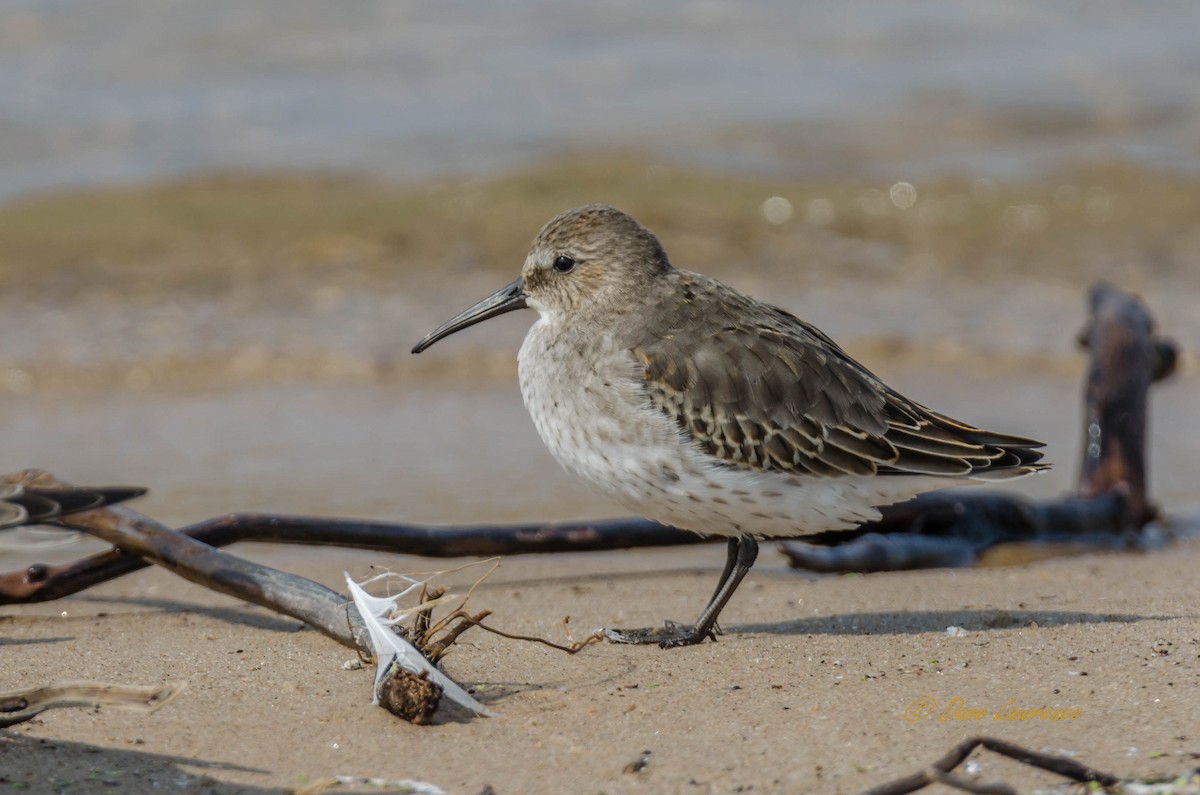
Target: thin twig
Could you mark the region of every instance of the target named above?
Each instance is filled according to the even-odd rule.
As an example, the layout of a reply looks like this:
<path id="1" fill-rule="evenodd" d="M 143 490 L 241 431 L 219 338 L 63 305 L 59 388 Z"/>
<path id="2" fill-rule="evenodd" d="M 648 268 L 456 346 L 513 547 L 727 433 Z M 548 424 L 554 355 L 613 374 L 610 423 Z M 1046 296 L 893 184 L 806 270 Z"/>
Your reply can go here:
<path id="1" fill-rule="evenodd" d="M 491 609 L 486 609 L 473 616 L 462 610 L 456 611 L 438 624 L 445 627 L 450 619 L 459 619 L 459 623 L 446 630 L 442 636 L 435 641 L 422 645 L 422 649 L 429 659 L 435 663 L 441 660 L 449 650 L 450 646 L 467 630 L 474 626 L 482 626 L 481 621 L 492 614 Z"/>
<path id="2" fill-rule="evenodd" d="M 432 611 L 434 606 L 431 604 L 426 608 L 420 611 L 415 617 L 412 635 L 414 639 L 422 641 L 429 635 L 432 618 Z M 418 599 L 419 603 L 424 604 L 439 598 L 445 594 L 446 590 L 444 586 L 439 586 L 431 592 L 427 583 L 423 583 Z"/>
<path id="3" fill-rule="evenodd" d="M 1058 774 L 1080 783 L 1095 782 L 1104 787 L 1113 787 L 1122 781 L 1115 776 L 1094 769 L 1066 757 L 1043 753 L 991 737 L 980 736 L 963 740 L 925 770 L 895 780 L 865 791 L 862 795 L 904 795 L 940 782 L 959 786 L 944 778 L 967 758 L 976 748 L 982 747 L 1027 765 Z M 966 791 L 1006 793 L 1013 791 L 1005 789 L 977 789 Z M 964 781 L 956 776 L 954 781 Z"/>
<path id="4" fill-rule="evenodd" d="M 598 630 L 582 640 L 572 640 L 569 645 L 558 644 L 543 638 L 509 633 L 466 617 L 462 620 L 470 622 L 492 633 L 508 639 L 538 643 L 573 655 L 589 646 L 603 641 L 605 637 L 603 630 Z"/>

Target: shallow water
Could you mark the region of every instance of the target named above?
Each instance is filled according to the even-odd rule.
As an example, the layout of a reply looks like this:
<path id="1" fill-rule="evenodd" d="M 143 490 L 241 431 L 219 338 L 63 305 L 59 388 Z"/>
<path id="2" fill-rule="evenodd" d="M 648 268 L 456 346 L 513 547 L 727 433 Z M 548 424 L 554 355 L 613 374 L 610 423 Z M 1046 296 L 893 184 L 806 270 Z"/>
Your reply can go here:
<path id="1" fill-rule="evenodd" d="M 1200 55 L 1195 45 L 1200 9 L 1195 3 L 1008 2 L 800 3 L 659 0 L 653 3 L 423 2 L 300 0 L 141 3 L 136 0 L 19 0 L 0 7 L 0 197 L 41 189 L 152 178 L 211 169 L 327 169 L 361 171 L 396 179 L 493 171 L 561 149 L 630 145 L 687 160 L 779 173 L 876 174 L 905 177 L 953 168 L 991 174 L 1032 173 L 1062 162 L 1122 156 L 1170 167 L 1194 169 L 1200 156 Z"/>

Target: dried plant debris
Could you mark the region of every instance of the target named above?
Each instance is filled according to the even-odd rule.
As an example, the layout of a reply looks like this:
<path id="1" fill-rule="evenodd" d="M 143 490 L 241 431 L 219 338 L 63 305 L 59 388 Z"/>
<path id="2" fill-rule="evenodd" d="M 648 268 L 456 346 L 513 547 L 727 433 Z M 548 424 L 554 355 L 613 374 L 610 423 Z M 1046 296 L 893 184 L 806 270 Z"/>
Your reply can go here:
<path id="1" fill-rule="evenodd" d="M 478 586 L 499 565 L 494 559 L 466 565 L 493 564 L 462 597 L 447 593 L 445 587 L 429 585 L 431 578 L 450 572 L 435 572 L 422 579 L 386 572 L 358 583 L 346 575 L 347 585 L 368 629 L 377 666 L 373 701 L 399 717 L 417 724 L 430 723 L 443 695 L 481 715 L 493 714 L 435 667 L 463 633 L 475 626 L 506 639 L 537 643 L 571 654 L 603 640 L 603 630 L 598 630 L 577 641 L 569 632 L 569 617 L 564 618 L 565 645 L 542 638 L 508 633 L 483 623 L 491 614 L 490 609 L 473 613 L 467 610 L 467 603 Z M 364 587 L 380 581 L 400 582 L 403 586 L 399 593 L 385 597 L 371 596 Z M 400 608 L 399 602 L 415 593 L 415 605 Z M 439 607 L 445 608 L 444 615 L 435 619 L 434 610 Z"/>
<path id="2" fill-rule="evenodd" d="M 156 687 L 149 687 L 90 682 L 62 682 L 46 686 L 0 692 L 0 727 L 11 726 L 28 720 L 49 709 L 68 708 L 90 708 L 102 706 L 134 711 L 153 712 L 182 692 L 184 685 L 178 684 Z"/>
<path id="3" fill-rule="evenodd" d="M 444 692 L 440 685 L 430 681 L 426 672 L 413 673 L 400 667 L 393 662 L 383 680 L 376 690 L 376 695 L 380 704 L 394 715 L 417 725 L 430 724 Z"/>
<path id="4" fill-rule="evenodd" d="M 446 697 L 480 715 L 493 715 L 490 711 L 436 667 L 435 663 L 395 628 L 403 621 L 417 614 L 431 610 L 434 605 L 452 600 L 451 595 L 444 595 L 404 608 L 398 606 L 401 600 L 424 587 L 426 582 L 403 576 L 386 573 L 359 583 L 345 573 L 347 586 L 368 630 L 377 666 L 372 703 L 380 704 L 379 692 L 393 667 L 414 674 L 425 674 L 429 683 L 439 686 Z M 362 587 L 375 581 L 387 578 L 397 579 L 408 584 L 398 593 L 387 597 L 372 596 Z M 417 709 L 418 714 L 425 710 Z"/>

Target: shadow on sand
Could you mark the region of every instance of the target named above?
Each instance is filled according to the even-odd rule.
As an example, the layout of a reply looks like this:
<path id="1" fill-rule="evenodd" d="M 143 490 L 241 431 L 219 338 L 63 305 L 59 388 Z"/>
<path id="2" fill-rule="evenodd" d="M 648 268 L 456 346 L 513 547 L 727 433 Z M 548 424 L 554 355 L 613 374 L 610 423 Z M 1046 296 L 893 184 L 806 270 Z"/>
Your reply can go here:
<path id="1" fill-rule="evenodd" d="M 1172 620 L 1180 616 L 1095 613 L 1070 611 L 1009 610 L 985 609 L 977 610 L 916 611 L 855 613 L 816 617 L 783 622 L 733 625 L 726 628 L 726 633 L 755 633 L 783 635 L 903 635 L 944 632 L 948 627 L 960 627 L 971 633 L 1036 626 L 1040 628 L 1080 624 L 1129 623 Z"/>
<path id="2" fill-rule="evenodd" d="M 30 792 L 147 792 L 151 791 L 202 792 L 214 795 L 261 795 L 290 792 L 286 789 L 224 783 L 196 770 L 226 771 L 265 774 L 269 771 L 216 761 L 122 749 L 107 748 L 81 743 L 37 738 L 10 731 L 0 731 L 0 786 Z"/>

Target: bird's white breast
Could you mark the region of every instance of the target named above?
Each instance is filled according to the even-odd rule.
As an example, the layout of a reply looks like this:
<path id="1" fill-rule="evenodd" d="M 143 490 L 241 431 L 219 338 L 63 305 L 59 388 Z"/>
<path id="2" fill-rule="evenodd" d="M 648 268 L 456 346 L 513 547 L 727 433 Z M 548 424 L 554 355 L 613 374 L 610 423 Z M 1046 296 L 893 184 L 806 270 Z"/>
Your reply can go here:
<path id="1" fill-rule="evenodd" d="M 575 336 L 544 315 L 531 328 L 518 354 L 519 377 L 523 398 L 537 430 L 553 457 L 565 468 L 640 515 L 684 529 L 719 535 L 797 536 L 832 529 L 846 529 L 879 516 L 875 506 L 901 500 L 931 488 L 953 484 L 944 478 L 892 476 L 803 479 L 782 473 L 762 473 L 722 465 L 695 446 L 672 420 L 652 405 L 643 390 L 641 371 L 631 353 L 618 347 L 607 334 L 588 339 Z"/>

